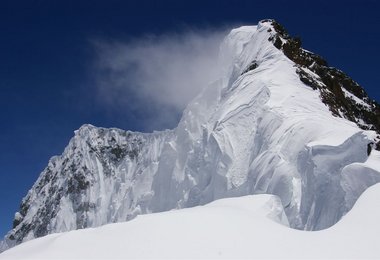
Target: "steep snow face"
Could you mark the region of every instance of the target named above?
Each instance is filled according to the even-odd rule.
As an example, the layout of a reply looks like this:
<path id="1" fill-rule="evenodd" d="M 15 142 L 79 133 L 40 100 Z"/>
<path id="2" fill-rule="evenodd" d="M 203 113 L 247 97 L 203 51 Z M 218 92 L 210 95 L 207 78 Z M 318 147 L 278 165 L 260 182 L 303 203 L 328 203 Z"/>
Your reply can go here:
<path id="1" fill-rule="evenodd" d="M 246 26 L 232 30 L 221 45 L 221 78 L 207 87 L 186 107 L 177 129 L 149 134 L 134 133 L 115 129 L 107 129 L 86 125 L 79 129 L 61 156 L 52 158 L 49 164 L 23 201 L 14 223 L 15 228 L 8 233 L 3 244 L 4 248 L 37 237 L 47 234 L 129 220 L 139 214 L 163 211 L 200 205 L 222 198 L 262 193 L 274 194 L 280 198 L 291 227 L 300 229 L 315 230 L 326 228 L 336 223 L 351 207 L 364 190 L 380 180 L 379 166 L 380 160 L 379 153 L 370 145 L 376 142 L 376 132 L 360 129 L 355 123 L 333 115 L 328 107 L 321 100 L 322 90 L 311 88 L 301 80 L 297 65 L 272 43 L 278 34 L 272 20 L 265 20 L 254 26 Z"/>
<path id="2" fill-rule="evenodd" d="M 84 125 L 77 131 L 61 156 L 53 157 L 23 201 L 14 221 L 14 228 L 7 236 L 3 247 L 10 246 L 37 237 L 43 236 L 47 234 L 103 225 L 107 223 L 125 221 L 133 218 L 138 214 L 149 212 L 144 203 L 152 196 L 151 185 L 153 177 L 153 173 L 157 171 L 158 163 L 163 144 L 169 142 L 172 137 L 172 131 L 149 134 L 134 133 L 117 129 L 107 129 L 99 128 L 89 125 Z"/>

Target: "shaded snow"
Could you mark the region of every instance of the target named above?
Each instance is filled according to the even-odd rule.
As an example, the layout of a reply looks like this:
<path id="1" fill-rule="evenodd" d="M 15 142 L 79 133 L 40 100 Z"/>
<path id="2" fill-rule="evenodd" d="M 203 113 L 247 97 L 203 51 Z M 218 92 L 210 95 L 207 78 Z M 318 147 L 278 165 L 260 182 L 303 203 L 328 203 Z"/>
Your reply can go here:
<path id="1" fill-rule="evenodd" d="M 5 241 L 11 246 L 15 244 L 11 236 L 27 240 L 35 237 L 35 229 L 43 235 L 79 228 L 97 227 L 104 224 L 129 220 L 140 214 L 159 212 L 207 204 L 217 199 L 255 194 L 272 194 L 278 196 L 283 206 L 290 226 L 297 229 L 318 230 L 330 227 L 349 211 L 362 192 L 372 185 L 380 181 L 380 155 L 374 151 L 368 156 L 368 143 L 374 143 L 375 133 L 371 131 L 363 131 L 353 122 L 333 116 L 326 105 L 322 103 L 319 92 L 301 83 L 294 64 L 268 40 L 275 33 L 270 22 L 262 22 L 257 26 L 246 26 L 232 30 L 221 45 L 221 78 L 207 87 L 186 107 L 177 129 L 149 134 L 135 133 L 114 129 L 107 129 L 86 125 L 79 129 L 62 155 L 52 159 L 24 201 L 29 207 L 20 224 L 9 233 Z M 296 231 L 269 225 L 267 239 L 277 233 L 285 235 Z M 85 180 L 81 186 L 75 186 L 75 192 L 69 192 L 68 181 L 78 175 Z M 253 238 L 256 225 L 246 229 Z M 127 154 L 112 153 L 111 148 L 122 151 Z M 252 70 L 246 71 L 253 62 L 258 66 Z M 41 218 L 49 214 L 50 219 L 41 222 Z M 150 216 L 138 217 L 134 224 Z M 25 225 L 30 225 L 32 230 L 24 229 Z M 41 216 L 35 215 L 47 211 Z"/>

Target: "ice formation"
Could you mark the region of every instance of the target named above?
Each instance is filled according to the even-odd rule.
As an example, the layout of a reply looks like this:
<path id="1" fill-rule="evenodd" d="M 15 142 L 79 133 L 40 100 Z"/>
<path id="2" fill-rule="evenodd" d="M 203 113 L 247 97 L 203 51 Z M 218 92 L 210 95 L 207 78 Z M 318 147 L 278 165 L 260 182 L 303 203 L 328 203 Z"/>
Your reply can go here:
<path id="1" fill-rule="evenodd" d="M 3 249 L 31 239 L 49 234 L 131 220 L 137 215 L 203 205 L 218 199 L 255 194 L 272 194 L 279 197 L 290 226 L 297 229 L 318 230 L 332 226 L 348 212 L 361 194 L 370 186 L 380 181 L 380 152 L 375 149 L 378 138 L 376 121 L 378 117 L 378 105 L 369 99 L 358 85 L 339 71 L 330 67 L 318 56 L 302 49 L 297 41 L 292 38 L 274 20 L 263 20 L 256 26 L 245 26 L 232 30 L 221 45 L 220 53 L 221 77 L 209 85 L 187 106 L 176 129 L 148 134 L 84 125 L 77 131 L 61 156 L 53 157 L 23 201 L 14 221 L 14 227 L 6 236 L 3 243 Z"/>

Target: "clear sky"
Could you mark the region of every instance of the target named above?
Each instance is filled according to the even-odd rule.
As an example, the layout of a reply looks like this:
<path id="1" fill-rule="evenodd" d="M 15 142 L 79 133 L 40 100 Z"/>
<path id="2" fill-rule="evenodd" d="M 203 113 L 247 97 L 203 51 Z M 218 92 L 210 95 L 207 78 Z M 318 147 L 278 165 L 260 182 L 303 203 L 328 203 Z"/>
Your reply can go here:
<path id="1" fill-rule="evenodd" d="M 98 84 L 99 42 L 133 42 L 126 50 L 136 50 L 139 40 L 159 35 L 158 44 L 166 42 L 160 35 L 179 35 L 193 31 L 202 31 L 198 36 L 239 25 L 251 25 L 264 18 L 274 18 L 286 27 L 290 33 L 301 37 L 305 48 L 319 54 L 328 60 L 329 64 L 344 71 L 365 88 L 371 97 L 380 101 L 380 91 L 378 87 L 380 32 L 380 1 L 359 0 L 355 1 L 222 1 L 116 1 L 112 0 L 98 1 L 2 0 L 0 4 L 0 143 L 0 236 L 11 228 L 14 212 L 18 210 L 19 204 L 46 165 L 51 156 L 61 154 L 76 129 L 85 123 L 106 127 L 115 127 L 138 131 L 150 131 L 175 127 L 180 115 L 181 105 L 164 102 L 165 108 L 156 109 L 161 103 L 149 102 L 140 96 L 123 102 L 113 99 L 109 102 L 103 102 L 106 97 L 94 85 Z M 168 119 L 158 123 L 153 120 L 166 114 Z M 154 38 L 149 41 L 150 46 L 155 42 Z M 109 91 L 117 91 L 110 86 Z"/>

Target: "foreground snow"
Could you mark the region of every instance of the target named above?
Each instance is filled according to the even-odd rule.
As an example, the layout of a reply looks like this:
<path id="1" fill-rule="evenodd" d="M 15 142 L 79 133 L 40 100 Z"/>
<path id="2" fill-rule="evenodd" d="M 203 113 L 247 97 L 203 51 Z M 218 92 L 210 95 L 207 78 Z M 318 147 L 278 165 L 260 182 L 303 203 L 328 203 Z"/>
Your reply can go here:
<path id="1" fill-rule="evenodd" d="M 327 105 L 321 100 L 321 95 L 334 95 L 324 88 L 323 93 L 305 84 L 299 74 L 300 65 L 293 62 L 271 41 L 278 36 L 272 21 L 265 20 L 254 26 L 245 26 L 232 30 L 222 43 L 220 53 L 220 78 L 204 88 L 202 92 L 187 106 L 176 129 L 148 134 L 84 125 L 75 134 L 62 154 L 53 158 L 23 200 L 19 212 L 15 215 L 14 227 L 0 244 L 0 251 L 35 238 L 50 234 L 85 228 L 98 227 L 106 224 L 130 220 L 139 215 L 204 205 L 218 199 L 256 194 L 272 194 L 279 197 L 284 208 L 290 226 L 302 230 L 320 230 L 333 226 L 350 210 L 360 195 L 370 186 L 380 181 L 380 152 L 372 149 L 378 138 L 376 132 L 361 129 L 357 124 L 344 118 L 334 116 Z M 184 236 L 179 223 L 168 226 L 160 223 L 160 219 L 170 219 L 172 215 L 154 215 L 155 222 L 153 231 L 137 223 L 148 221 L 152 216 L 140 217 L 129 226 L 125 224 L 114 228 L 131 230 L 137 224 L 142 240 L 148 243 L 151 235 L 156 233 L 164 241 L 172 239 L 181 244 L 175 246 L 176 250 L 164 254 L 176 254 L 186 248 L 190 258 L 194 254 L 213 256 L 196 248 L 188 241 L 203 241 L 209 245 L 206 250 L 214 253 L 218 251 L 213 245 L 228 251 L 222 253 L 229 256 L 237 255 L 234 244 L 231 250 L 225 244 L 230 241 L 248 250 L 239 250 L 254 255 L 251 251 L 256 243 L 254 251 L 270 249 L 272 243 L 283 243 L 283 252 L 298 247 L 285 241 L 293 231 L 270 225 L 276 231 L 263 240 L 256 233 L 264 232 L 261 225 L 245 223 L 241 215 L 224 217 L 224 212 L 214 220 L 207 214 L 212 208 L 200 209 L 198 224 L 191 219 L 193 233 Z M 131 231 L 133 235 L 128 234 L 132 241 L 119 240 L 120 245 L 122 251 L 128 249 L 130 255 L 142 255 L 137 250 L 143 246 Z M 236 238 L 222 236 L 229 231 L 223 229 L 231 222 L 237 230 Z M 350 84 L 347 88 L 342 80 L 342 96 L 355 96 Z M 321 80 L 307 68 L 301 67 L 308 77 L 321 84 Z M 209 218 L 211 223 L 205 227 L 222 233 L 207 232 L 202 236 L 203 222 Z M 77 243 L 72 234 L 56 237 L 57 241 L 67 239 Z M 143 254 L 155 255 L 155 251 L 149 252 L 144 248 Z M 100 231 L 105 232 L 115 226 L 108 226 Z M 307 239 L 302 237 L 300 243 L 307 243 Z M 255 223 L 261 223 L 252 218 L 248 219 Z M 108 237 L 119 234 L 117 230 Z M 166 238 L 161 233 L 174 236 Z M 186 214 L 195 210 L 174 214 Z M 89 230 L 86 236 L 94 236 Z M 353 102 L 361 102 L 353 97 Z M 227 239 L 223 244 L 219 239 Z M 99 255 L 96 248 L 94 254 Z"/>
<path id="2" fill-rule="evenodd" d="M 218 200 L 207 205 L 192 208 L 139 216 L 134 220 L 124 223 L 111 224 L 96 228 L 73 231 L 65 233 L 50 235 L 24 243 L 1 254 L 0 259 L 48 259 L 61 258 L 66 259 L 99 258 L 103 259 L 118 258 L 262 258 L 342 258 L 346 259 L 353 258 L 359 259 L 380 257 L 380 248 L 378 244 L 378 237 L 380 233 L 380 183 L 366 190 L 349 213 L 339 222 L 331 228 L 321 231 L 299 231 L 287 227 L 287 221 L 278 198 L 272 195 L 252 195 L 243 197 Z"/>

